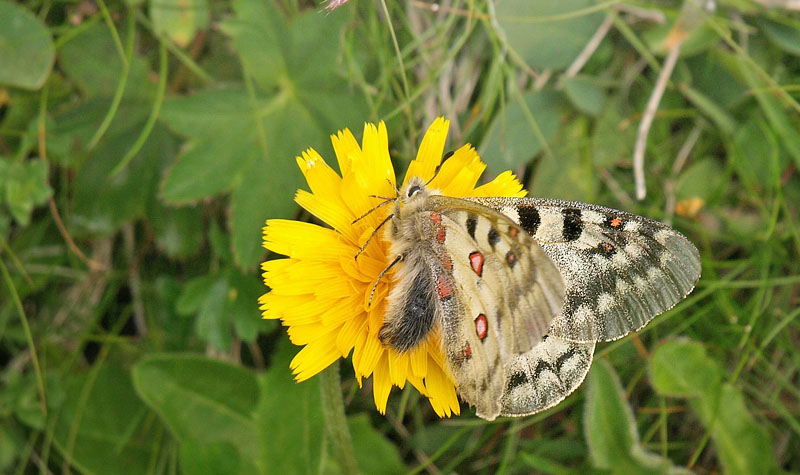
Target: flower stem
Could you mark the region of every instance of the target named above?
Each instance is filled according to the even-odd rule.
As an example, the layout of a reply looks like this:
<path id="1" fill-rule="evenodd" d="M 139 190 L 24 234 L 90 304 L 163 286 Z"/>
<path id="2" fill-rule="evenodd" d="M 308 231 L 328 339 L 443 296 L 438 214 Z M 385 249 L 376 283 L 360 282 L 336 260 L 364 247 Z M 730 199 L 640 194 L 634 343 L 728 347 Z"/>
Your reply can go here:
<path id="1" fill-rule="evenodd" d="M 322 399 L 322 404 L 326 425 L 327 434 L 331 443 L 332 453 L 341 468 L 343 475 L 358 474 L 358 471 L 344 409 L 340 380 L 339 362 L 337 361 L 320 373 L 320 383 Z"/>

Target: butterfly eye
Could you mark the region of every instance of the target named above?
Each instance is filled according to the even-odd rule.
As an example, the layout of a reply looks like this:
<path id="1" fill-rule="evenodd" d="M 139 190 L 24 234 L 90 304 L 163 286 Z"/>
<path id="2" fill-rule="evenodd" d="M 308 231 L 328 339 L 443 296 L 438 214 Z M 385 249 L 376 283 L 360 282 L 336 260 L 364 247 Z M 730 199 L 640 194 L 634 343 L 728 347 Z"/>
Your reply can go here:
<path id="1" fill-rule="evenodd" d="M 421 187 L 416 185 L 409 187 L 409 189 L 407 195 L 408 197 L 412 197 L 415 194 L 421 190 Z"/>

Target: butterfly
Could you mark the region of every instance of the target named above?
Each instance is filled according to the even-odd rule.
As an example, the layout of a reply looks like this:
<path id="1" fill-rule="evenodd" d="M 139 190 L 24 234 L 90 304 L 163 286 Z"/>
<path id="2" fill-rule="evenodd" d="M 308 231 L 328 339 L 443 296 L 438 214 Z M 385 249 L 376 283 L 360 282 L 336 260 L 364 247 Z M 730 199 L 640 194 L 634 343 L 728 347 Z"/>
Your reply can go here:
<path id="1" fill-rule="evenodd" d="M 385 232 L 394 261 L 378 276 L 378 282 L 389 269 L 397 265 L 379 338 L 384 345 L 403 353 L 417 347 L 438 325 L 448 370 L 462 399 L 475 407 L 477 416 L 491 421 L 500 416 L 524 416 L 555 406 L 580 385 L 589 370 L 596 342 L 616 340 L 645 326 L 653 317 L 668 310 L 692 291 L 701 273 L 699 252 L 685 236 L 661 223 L 618 210 L 578 202 L 531 198 L 455 198 L 441 195 L 415 176 L 393 197 L 381 204 L 395 203 L 394 210 L 375 230 L 373 237 L 384 224 L 390 223 Z"/>

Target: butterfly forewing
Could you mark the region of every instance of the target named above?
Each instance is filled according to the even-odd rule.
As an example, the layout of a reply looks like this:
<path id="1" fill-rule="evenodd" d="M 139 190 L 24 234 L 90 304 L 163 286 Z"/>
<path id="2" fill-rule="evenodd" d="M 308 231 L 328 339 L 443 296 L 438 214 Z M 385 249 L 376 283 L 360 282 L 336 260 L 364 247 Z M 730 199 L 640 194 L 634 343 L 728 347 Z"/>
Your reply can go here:
<path id="1" fill-rule="evenodd" d="M 566 298 L 563 311 L 551 324 L 551 334 L 569 341 L 582 342 L 614 340 L 641 328 L 655 316 L 668 310 L 692 290 L 700 275 L 700 259 L 697 250 L 683 235 L 661 223 L 620 211 L 588 204 L 556 200 L 528 198 L 474 198 L 473 200 L 504 213 L 526 230 L 554 261 L 566 283 Z"/>

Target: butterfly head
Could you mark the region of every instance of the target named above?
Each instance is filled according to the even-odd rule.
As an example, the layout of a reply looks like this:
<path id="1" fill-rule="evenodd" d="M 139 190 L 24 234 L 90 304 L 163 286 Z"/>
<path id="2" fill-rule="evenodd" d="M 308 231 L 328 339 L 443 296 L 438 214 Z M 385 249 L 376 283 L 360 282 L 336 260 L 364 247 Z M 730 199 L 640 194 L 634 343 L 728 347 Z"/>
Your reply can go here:
<path id="1" fill-rule="evenodd" d="M 428 183 L 425 183 L 420 177 L 413 177 L 408 182 L 400 191 L 398 195 L 397 202 L 397 207 L 411 206 L 423 202 L 426 198 L 432 194 L 436 194 L 435 190 L 431 190 L 427 187 Z"/>

